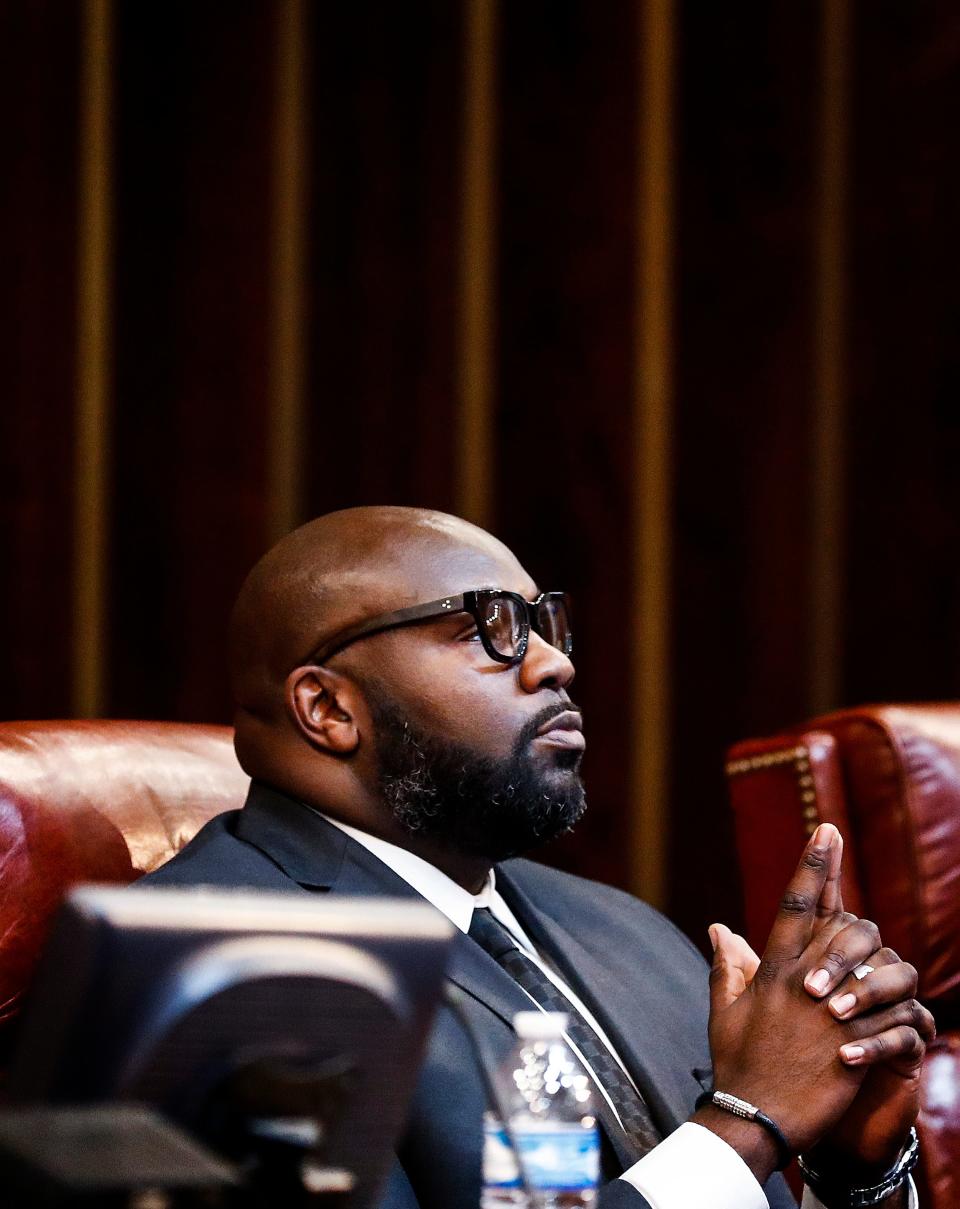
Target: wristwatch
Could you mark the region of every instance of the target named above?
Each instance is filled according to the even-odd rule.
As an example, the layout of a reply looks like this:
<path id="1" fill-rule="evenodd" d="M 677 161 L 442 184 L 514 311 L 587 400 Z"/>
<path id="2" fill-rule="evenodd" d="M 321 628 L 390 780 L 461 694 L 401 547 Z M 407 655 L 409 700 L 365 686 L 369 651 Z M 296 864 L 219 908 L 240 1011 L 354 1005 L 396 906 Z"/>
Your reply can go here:
<path id="1" fill-rule="evenodd" d="M 906 1145 L 894 1165 L 876 1184 L 864 1187 L 845 1186 L 833 1176 L 825 1176 L 812 1169 L 802 1155 L 798 1155 L 797 1162 L 805 1182 L 814 1194 L 832 1209 L 861 1209 L 877 1205 L 899 1188 L 916 1165 L 919 1153 L 919 1142 L 915 1127 L 911 1129 Z"/>

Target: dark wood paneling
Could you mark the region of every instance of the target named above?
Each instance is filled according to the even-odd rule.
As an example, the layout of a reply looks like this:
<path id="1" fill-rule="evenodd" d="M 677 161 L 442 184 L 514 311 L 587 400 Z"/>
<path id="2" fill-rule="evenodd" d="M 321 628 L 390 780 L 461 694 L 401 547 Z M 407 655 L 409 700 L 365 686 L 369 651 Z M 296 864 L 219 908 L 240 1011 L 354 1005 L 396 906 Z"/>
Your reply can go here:
<path id="1" fill-rule="evenodd" d="M 52 2 L 27 4 L 8 2 L 0 6 L 0 157 L 4 181 L 0 193 L 0 254 L 3 282 L 0 292 L 3 379 L 0 406 L 0 563 L 3 567 L 0 606 L 0 717 L 46 717 L 70 712 L 70 679 L 74 380 L 76 349 L 75 299 L 78 46 L 78 6 Z"/>
<path id="2" fill-rule="evenodd" d="M 681 5 L 678 175 L 674 598 L 674 729 L 670 913 L 700 942 L 711 918 L 735 923 L 739 917 L 732 832 L 722 772 L 724 747 L 732 740 L 801 718 L 806 708 L 809 430 L 811 414 L 811 326 L 818 29 L 807 8 L 752 4 L 733 17 L 727 7 Z"/>
<path id="3" fill-rule="evenodd" d="M 576 608 L 578 679 L 573 693 L 585 711 L 589 750 L 585 766 L 591 812 L 576 835 L 546 855 L 567 868 L 624 885 L 629 877 L 629 853 L 624 842 L 629 789 L 629 587 L 632 575 L 630 517 L 635 217 L 636 6 L 625 2 L 594 5 L 545 1 L 502 6 L 500 149 L 500 243 L 498 300 L 499 394 L 495 428 L 495 531 L 508 542 L 544 588 L 564 587 L 573 593 Z"/>
<path id="4" fill-rule="evenodd" d="M 265 528 L 264 465 L 267 335 L 274 10 L 272 4 L 198 4 L 165 2 L 118 5 L 116 175 L 116 399 L 115 403 L 110 711 L 114 714 L 216 720 L 228 715 L 228 697 L 221 668 L 224 618 L 242 576 L 263 548 Z"/>
<path id="5" fill-rule="evenodd" d="M 922 5 L 877 4 L 857 7 L 851 156 L 850 265 L 850 451 L 845 680 L 846 700 L 956 697 L 960 691 L 960 455 L 960 308 L 956 285 L 960 271 L 960 166 L 955 149 L 960 115 L 960 18 L 955 5 L 942 0 Z"/>
<path id="6" fill-rule="evenodd" d="M 420 0 L 402 5 L 386 2 L 309 7 L 313 28 L 312 240 L 309 402 L 305 486 L 309 514 L 360 504 L 387 503 L 453 508 L 456 387 L 457 240 L 460 209 L 459 145 L 461 122 L 461 6 L 442 0 Z"/>
<path id="7" fill-rule="evenodd" d="M 677 4 L 675 419 L 671 694 L 674 698 L 669 870 L 672 914 L 699 940 L 711 915 L 738 921 L 733 852 L 721 767 L 726 743 L 803 718 L 810 698 L 812 428 L 821 9 L 751 2 L 738 7 Z M 266 542 L 276 4 L 123 0 L 115 4 L 114 287 L 109 710 L 141 717 L 224 718 L 229 710 L 221 661 L 223 625 L 235 588 Z M 545 855 L 574 870 L 629 883 L 630 600 L 633 548 L 637 227 L 638 6 L 626 0 L 499 3 L 494 527 L 545 586 L 568 586 L 577 597 L 579 697 L 588 712 L 590 817 L 576 838 Z M 948 0 L 913 6 L 885 0 L 854 10 L 849 69 L 847 430 L 843 698 L 955 696 L 960 692 L 960 506 L 955 214 L 960 22 Z M 447 0 L 369 1 L 347 5 L 308 4 L 307 420 L 303 451 L 306 512 L 384 500 L 455 507 L 464 5 Z M 11 715 L 67 713 L 69 704 L 77 216 L 78 4 L 0 4 L 2 329 L 9 345 L 0 411 L 0 557 L 4 559 L 2 709 Z"/>

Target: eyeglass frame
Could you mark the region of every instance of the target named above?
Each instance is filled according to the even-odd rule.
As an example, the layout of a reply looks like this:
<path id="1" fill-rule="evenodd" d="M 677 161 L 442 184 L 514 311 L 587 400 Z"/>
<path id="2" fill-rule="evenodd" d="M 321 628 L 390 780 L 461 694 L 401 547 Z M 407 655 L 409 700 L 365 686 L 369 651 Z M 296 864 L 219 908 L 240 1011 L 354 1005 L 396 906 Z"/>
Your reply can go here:
<path id="1" fill-rule="evenodd" d="M 321 665 L 355 641 L 389 630 L 440 617 L 464 612 L 473 617 L 485 651 L 495 661 L 509 666 L 519 664 L 526 655 L 531 628 L 543 639 L 537 617 L 543 602 L 552 599 L 561 599 L 569 621 L 571 614 L 569 594 L 562 592 L 541 592 L 531 603 L 518 593 L 502 589 L 477 589 L 379 615 L 340 632 L 314 650 L 307 662 Z M 516 653 L 511 656 L 498 652 L 487 634 L 480 610 L 491 598 L 509 598 L 521 606 L 521 614 L 525 622 Z M 569 658 L 573 650 L 572 626 L 570 626 L 566 643 L 561 648 L 548 643 Z"/>

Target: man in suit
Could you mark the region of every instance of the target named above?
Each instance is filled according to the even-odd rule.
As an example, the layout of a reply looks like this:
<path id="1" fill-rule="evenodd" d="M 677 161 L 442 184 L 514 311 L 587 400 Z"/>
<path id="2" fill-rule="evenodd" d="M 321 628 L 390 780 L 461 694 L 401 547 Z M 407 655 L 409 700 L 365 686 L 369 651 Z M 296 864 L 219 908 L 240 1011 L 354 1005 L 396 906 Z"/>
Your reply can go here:
<path id="1" fill-rule="evenodd" d="M 231 619 L 230 641 L 238 756 L 254 780 L 244 810 L 216 819 L 151 880 L 158 884 L 206 884 L 425 898 L 459 927 L 448 976 L 461 990 L 461 1008 L 494 1062 L 508 1051 L 513 1014 L 536 1005 L 570 1012 L 569 1036 L 596 1084 L 603 1141 L 603 1209 L 679 1209 L 697 1204 L 736 1209 L 794 1204 L 775 1169 L 788 1151 L 806 1150 L 823 1176 L 818 1192 L 828 1205 L 851 1204 L 849 1188 L 880 1187 L 887 1209 L 904 1209 L 913 1193 L 903 1180 L 884 1193 L 881 1179 L 895 1162 L 917 1109 L 918 1072 L 933 1023 L 913 999 L 916 973 L 881 946 L 873 925 L 844 914 L 839 899 L 840 837 L 824 826 L 804 854 L 761 963 L 739 938 L 717 925 L 711 996 L 704 964 L 693 946 L 656 912 L 623 893 L 515 858 L 575 824 L 586 805 L 579 767 L 584 745 L 580 714 L 570 697 L 572 640 L 564 595 L 539 592 L 510 551 L 488 534 L 452 516 L 412 509 L 378 508 L 333 513 L 293 532 L 264 557 L 247 578 Z M 441 1007 L 384 1203 L 391 1209 L 475 1209 L 479 1199 L 483 1084 L 460 1018 Z M 694 1107 L 713 1077 L 717 1088 L 758 1106 L 775 1125 L 741 1118 L 712 1102 Z"/>

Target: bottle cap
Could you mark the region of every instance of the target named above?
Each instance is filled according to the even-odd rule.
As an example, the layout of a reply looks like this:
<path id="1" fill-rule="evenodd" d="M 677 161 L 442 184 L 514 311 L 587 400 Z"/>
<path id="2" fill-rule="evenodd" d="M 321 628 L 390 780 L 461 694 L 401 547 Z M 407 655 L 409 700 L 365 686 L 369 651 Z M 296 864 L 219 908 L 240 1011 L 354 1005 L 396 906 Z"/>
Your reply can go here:
<path id="1" fill-rule="evenodd" d="M 514 1028 L 520 1038 L 528 1040 L 553 1040 L 563 1036 L 568 1022 L 568 1014 L 559 1012 L 526 1011 L 517 1013 L 514 1017 Z"/>

